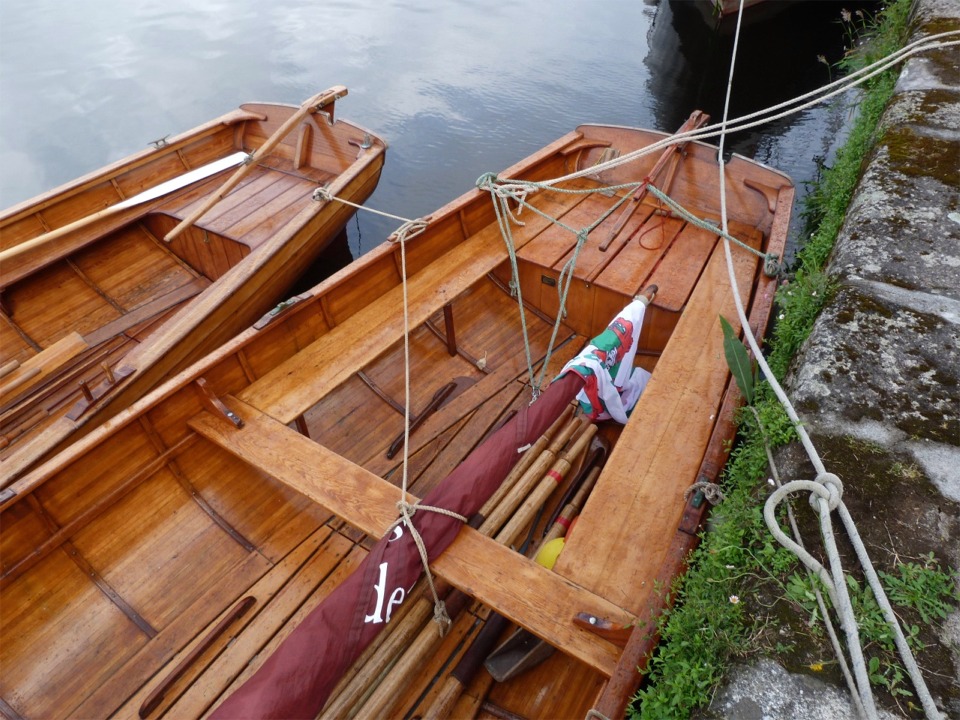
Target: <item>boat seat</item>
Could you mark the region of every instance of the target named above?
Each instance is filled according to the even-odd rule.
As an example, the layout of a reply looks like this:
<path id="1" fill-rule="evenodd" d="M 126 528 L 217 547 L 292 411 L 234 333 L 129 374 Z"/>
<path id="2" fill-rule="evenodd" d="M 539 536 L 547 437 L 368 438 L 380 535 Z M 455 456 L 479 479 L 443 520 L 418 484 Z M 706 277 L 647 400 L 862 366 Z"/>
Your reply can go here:
<path id="1" fill-rule="evenodd" d="M 629 626 L 636 618 L 615 605 L 465 526 L 451 545 L 430 566 L 438 576 L 550 643 L 609 677 L 615 669 L 620 649 L 605 639 L 572 623 L 575 614 L 583 612 Z M 206 410 L 191 420 L 189 426 L 210 442 L 306 496 L 366 533 L 380 538 L 397 517 L 398 488 L 236 398 L 228 397 L 221 399 L 244 423 L 242 429 Z"/>
<path id="2" fill-rule="evenodd" d="M 345 381 L 358 368 L 362 368 L 403 337 L 403 317 L 395 311 L 403 302 L 402 287 L 397 285 L 355 313 L 292 357 L 261 377 L 240 393 L 240 399 L 286 424 L 292 421 Z M 408 311 L 410 328 L 417 327 L 509 258 L 497 224 L 493 222 L 449 251 L 408 279 Z M 513 239 L 518 250 L 550 224 L 548 219 L 532 213 L 524 216 L 525 226 L 513 228 Z M 566 194 L 550 200 L 549 212 L 558 216 L 581 201 L 582 195 Z"/>
<path id="3" fill-rule="evenodd" d="M 656 590 L 648 580 L 656 577 L 679 524 L 685 503 L 684 494 L 692 478 L 696 477 L 716 420 L 729 373 L 723 350 L 723 335 L 718 316 L 724 316 L 735 329 L 739 328 L 722 245 L 717 244 L 648 385 L 634 409 L 580 517 L 553 570 L 639 616 Z M 738 286 L 743 300 L 747 304 L 758 257 L 736 248 L 732 250 Z M 662 501 L 666 493 L 674 498 L 672 504 Z M 648 509 L 661 508 L 655 515 Z"/>

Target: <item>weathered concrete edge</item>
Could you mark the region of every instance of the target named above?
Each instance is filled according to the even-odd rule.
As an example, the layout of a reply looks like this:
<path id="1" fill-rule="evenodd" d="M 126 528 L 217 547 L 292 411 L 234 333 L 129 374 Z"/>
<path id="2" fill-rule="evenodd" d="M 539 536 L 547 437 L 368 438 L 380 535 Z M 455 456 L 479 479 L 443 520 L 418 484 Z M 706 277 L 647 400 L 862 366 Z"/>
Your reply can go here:
<path id="1" fill-rule="evenodd" d="M 960 288 L 960 53 L 953 49 L 912 58 L 904 66 L 894 96 L 881 121 L 879 142 L 866 162 L 827 270 L 839 289 L 825 307 L 789 376 L 786 387 L 817 447 L 841 448 L 852 440 L 870 444 L 889 467 L 911 461 L 924 470 L 921 477 L 910 476 L 909 482 L 931 485 L 939 496 L 914 523 L 931 549 L 954 567 L 960 567 Z M 727 718 L 744 718 L 758 711 L 765 717 L 852 717 L 854 712 L 847 696 L 765 662 L 754 668 L 734 667 L 710 710 Z M 916 0 L 914 41 L 960 26 L 960 4 L 952 0 Z M 861 461 L 830 451 L 826 466 L 844 480 L 847 495 L 872 491 L 857 484 Z M 954 615 L 940 641 L 952 651 L 955 682 L 960 685 L 960 614 Z M 783 478 L 811 477 L 811 466 L 793 450 L 778 455 Z M 935 698 L 950 717 L 960 717 L 960 702 L 955 698 Z M 764 694 L 757 691 L 775 681 L 784 693 Z M 888 500 L 882 496 L 865 498 L 863 505 Z M 857 521 L 869 526 L 871 517 L 859 517 Z"/>

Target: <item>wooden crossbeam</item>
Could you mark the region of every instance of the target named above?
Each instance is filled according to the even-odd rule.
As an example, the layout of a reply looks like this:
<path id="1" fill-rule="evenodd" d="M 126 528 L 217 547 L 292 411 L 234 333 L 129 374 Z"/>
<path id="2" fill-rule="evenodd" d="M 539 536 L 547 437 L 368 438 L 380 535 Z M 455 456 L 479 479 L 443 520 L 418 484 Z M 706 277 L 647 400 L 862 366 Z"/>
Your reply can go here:
<path id="1" fill-rule="evenodd" d="M 364 367 L 403 336 L 403 316 L 398 310 L 402 306 L 402 288 L 399 284 L 239 393 L 241 399 L 284 423 L 290 422 L 343 382 L 359 367 Z M 408 280 L 409 326 L 417 327 L 507 259 L 508 254 L 496 223 L 492 223 L 446 253 Z M 548 219 L 535 215 L 525 219 L 525 225 L 514 230 L 513 239 L 518 250 L 551 223 Z M 583 196 L 570 195 L 551 199 L 553 211 L 562 212 L 582 200 Z"/>
<path id="2" fill-rule="evenodd" d="M 466 526 L 462 528 L 454 542 L 432 564 L 433 571 L 445 580 L 567 653 L 608 676 L 614 671 L 619 651 L 613 644 L 571 623 L 576 612 L 586 612 L 627 626 L 635 618 L 617 606 L 542 567 Z M 216 445 L 308 497 L 366 533 L 379 538 L 397 517 L 396 502 L 400 493 L 396 487 L 234 397 L 223 400 L 245 423 L 240 430 L 205 411 L 190 421 L 191 428 Z"/>

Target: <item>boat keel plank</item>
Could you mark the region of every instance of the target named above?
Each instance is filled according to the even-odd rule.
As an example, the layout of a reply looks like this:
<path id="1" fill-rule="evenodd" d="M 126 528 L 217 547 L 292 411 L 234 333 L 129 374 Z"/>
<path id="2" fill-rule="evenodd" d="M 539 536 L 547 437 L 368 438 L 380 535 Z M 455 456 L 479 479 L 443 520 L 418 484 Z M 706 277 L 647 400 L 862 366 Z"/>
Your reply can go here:
<path id="1" fill-rule="evenodd" d="M 573 626 L 572 617 L 580 611 L 627 625 L 634 617 L 617 606 L 465 526 L 450 547 L 435 560 L 431 568 L 442 578 L 554 645 L 608 676 L 615 667 L 619 649 L 586 630 Z M 245 422 L 241 430 L 206 412 L 191 419 L 190 426 L 208 440 L 314 500 L 368 534 L 380 537 L 396 518 L 397 488 L 361 467 L 346 460 L 234 397 L 224 400 Z"/>

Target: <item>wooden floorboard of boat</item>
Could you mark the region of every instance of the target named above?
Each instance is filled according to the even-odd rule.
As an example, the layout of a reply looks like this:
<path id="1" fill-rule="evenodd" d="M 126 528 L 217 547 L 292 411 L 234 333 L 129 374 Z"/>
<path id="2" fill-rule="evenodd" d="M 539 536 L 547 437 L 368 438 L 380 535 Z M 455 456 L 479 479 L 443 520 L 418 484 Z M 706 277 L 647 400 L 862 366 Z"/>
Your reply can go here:
<path id="1" fill-rule="evenodd" d="M 189 686 L 182 688 L 178 697 L 164 709 L 164 716 L 171 719 L 200 717 L 216 703 L 248 679 L 274 651 L 277 647 L 326 596 L 358 567 L 367 552 L 338 533 L 333 533 L 328 546 L 318 553 L 277 592 L 267 605 L 258 602 L 258 612 L 228 646 L 204 670 Z M 254 587 L 250 594 L 260 597 L 258 588 Z M 137 704 L 132 702 L 130 710 Z"/>
<path id="2" fill-rule="evenodd" d="M 651 585 L 679 521 L 686 485 L 694 478 L 712 429 L 728 374 L 718 316 L 722 315 L 738 328 L 722 246 L 717 246 L 658 364 L 657 370 L 638 402 L 578 522 L 577 530 L 564 548 L 555 567 L 555 571 L 638 615 L 654 590 Z M 740 250 L 734 256 L 737 279 L 744 302 L 748 301 L 757 257 Z"/>

